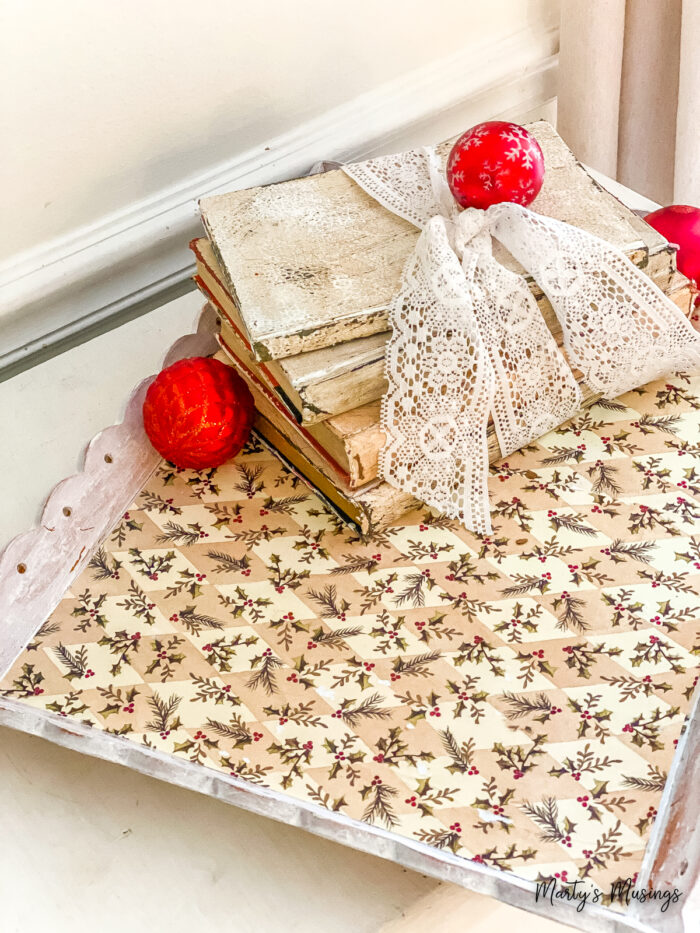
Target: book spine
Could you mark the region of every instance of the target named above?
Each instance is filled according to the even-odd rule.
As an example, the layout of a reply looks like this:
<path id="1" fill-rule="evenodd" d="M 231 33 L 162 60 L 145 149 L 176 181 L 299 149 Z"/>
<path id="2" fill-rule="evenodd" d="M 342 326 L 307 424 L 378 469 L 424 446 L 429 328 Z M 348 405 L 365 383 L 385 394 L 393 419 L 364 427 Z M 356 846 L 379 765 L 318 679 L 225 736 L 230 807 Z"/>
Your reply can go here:
<path id="1" fill-rule="evenodd" d="M 264 408 L 263 414 L 274 423 L 281 425 L 279 429 L 289 436 L 299 436 L 303 442 L 313 450 L 317 462 L 317 466 L 334 480 L 347 488 L 352 486 L 350 476 L 327 452 L 304 428 L 294 422 L 285 408 L 270 388 L 264 385 L 255 374 L 240 358 L 232 347 L 219 334 L 218 341 L 227 358 L 226 362 L 232 365 L 245 380 L 252 392 L 257 406 Z"/>
<path id="2" fill-rule="evenodd" d="M 389 386 L 384 375 L 384 355 L 383 350 L 375 360 L 363 363 L 353 370 L 315 383 L 299 387 L 298 392 L 301 404 L 302 423 L 311 424 L 321 421 L 381 398 Z"/>
<path id="3" fill-rule="evenodd" d="M 416 499 L 384 482 L 378 482 L 362 491 L 347 494 L 331 483 L 313 464 L 310 451 L 299 438 L 290 441 L 261 411 L 257 411 L 254 425 L 256 432 L 270 450 L 320 497 L 323 503 L 329 507 L 345 522 L 350 524 L 362 534 L 370 536 L 400 518 L 406 512 L 421 505 Z"/>
<path id="4" fill-rule="evenodd" d="M 253 354 L 249 341 L 237 322 L 229 313 L 222 295 L 217 289 L 216 293 L 200 274 L 196 273 L 192 278 L 202 294 L 215 309 L 222 320 L 222 325 L 230 329 L 232 337 L 248 365 L 252 368 L 260 372 L 262 378 L 272 390 L 276 392 L 292 416 L 301 424 L 302 418 L 301 411 L 294 403 L 285 389 L 279 382 L 269 366 L 256 360 Z"/>

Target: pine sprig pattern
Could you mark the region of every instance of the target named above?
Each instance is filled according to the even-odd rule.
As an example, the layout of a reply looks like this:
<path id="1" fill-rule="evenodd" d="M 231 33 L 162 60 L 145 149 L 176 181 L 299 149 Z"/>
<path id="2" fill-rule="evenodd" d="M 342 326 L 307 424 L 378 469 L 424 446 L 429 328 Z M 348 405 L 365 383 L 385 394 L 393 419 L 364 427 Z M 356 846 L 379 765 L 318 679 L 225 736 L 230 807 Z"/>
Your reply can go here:
<path id="1" fill-rule="evenodd" d="M 199 523 L 194 523 L 184 526 L 174 521 L 169 521 L 165 524 L 163 532 L 156 538 L 157 543 L 172 544 L 184 547 L 189 547 L 197 543 L 203 538 L 208 537 L 208 532 L 204 531 Z"/>
<path id="2" fill-rule="evenodd" d="M 598 405 L 491 469 L 494 534 L 478 539 L 455 523 L 420 508 L 402 523 L 361 536 L 347 529 L 259 444 L 253 443 L 231 464 L 197 473 L 163 464 L 92 556 L 84 571 L 0 684 L 0 694 L 199 767 L 340 814 L 482 865 L 532 879 L 553 865 L 605 888 L 622 872 L 633 874 L 642 859 L 694 691 L 700 643 L 700 537 L 694 533 L 700 513 L 700 382 L 674 379 Z"/>
<path id="3" fill-rule="evenodd" d="M 538 722 L 546 722 L 550 715 L 553 708 L 552 702 L 546 693 L 526 693 L 519 696 L 511 691 L 505 691 L 502 698 L 506 706 L 505 716 L 510 721 L 521 719 L 525 717 L 531 717 Z"/>
<path id="4" fill-rule="evenodd" d="M 76 651 L 72 652 L 65 646 L 60 644 L 53 649 L 58 659 L 67 670 L 65 676 L 67 680 L 81 679 L 87 676 L 93 676 L 95 673 L 88 668 L 87 657 L 87 649 L 85 645 L 80 646 Z"/>
<path id="5" fill-rule="evenodd" d="M 104 546 L 100 546 L 95 552 L 87 565 L 93 572 L 93 579 L 97 580 L 118 579 L 121 563 L 115 559 L 107 556 Z"/>

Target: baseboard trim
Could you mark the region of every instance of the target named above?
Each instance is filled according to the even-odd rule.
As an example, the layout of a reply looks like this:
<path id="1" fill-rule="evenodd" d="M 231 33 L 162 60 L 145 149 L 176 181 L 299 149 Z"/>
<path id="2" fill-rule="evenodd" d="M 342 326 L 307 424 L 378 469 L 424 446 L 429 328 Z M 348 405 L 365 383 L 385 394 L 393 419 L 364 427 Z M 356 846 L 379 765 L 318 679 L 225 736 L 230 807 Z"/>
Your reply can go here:
<path id="1" fill-rule="evenodd" d="M 183 290 L 194 269 L 186 243 L 201 231 L 196 202 L 202 196 L 281 180 L 305 173 L 314 162 L 323 159 L 346 160 L 447 137 L 474 122 L 549 100 L 555 95 L 558 31 L 522 29 L 477 51 L 465 49 L 389 82 L 226 162 L 84 228 L 11 258 L 0 269 L 0 378 L 83 339 L 97 328 L 107 329 L 176 288 Z"/>

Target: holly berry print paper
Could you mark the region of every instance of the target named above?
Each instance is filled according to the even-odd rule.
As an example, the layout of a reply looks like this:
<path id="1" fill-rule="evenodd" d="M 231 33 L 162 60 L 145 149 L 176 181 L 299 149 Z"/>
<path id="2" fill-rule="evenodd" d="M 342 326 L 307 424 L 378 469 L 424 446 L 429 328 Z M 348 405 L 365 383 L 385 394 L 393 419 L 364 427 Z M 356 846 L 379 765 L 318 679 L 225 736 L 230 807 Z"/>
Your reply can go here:
<path id="1" fill-rule="evenodd" d="M 0 695 L 110 735 L 115 743 L 133 743 L 374 826 L 474 862 L 525 877 L 586 878 L 603 889 L 638 871 L 697 679 L 700 625 L 700 380 L 678 376 L 595 406 L 493 468 L 490 483 L 494 533 L 482 539 L 422 509 L 388 530 L 362 540 L 340 522 L 254 438 L 239 459 L 213 471 L 178 470 L 163 462 L 0 685 Z"/>

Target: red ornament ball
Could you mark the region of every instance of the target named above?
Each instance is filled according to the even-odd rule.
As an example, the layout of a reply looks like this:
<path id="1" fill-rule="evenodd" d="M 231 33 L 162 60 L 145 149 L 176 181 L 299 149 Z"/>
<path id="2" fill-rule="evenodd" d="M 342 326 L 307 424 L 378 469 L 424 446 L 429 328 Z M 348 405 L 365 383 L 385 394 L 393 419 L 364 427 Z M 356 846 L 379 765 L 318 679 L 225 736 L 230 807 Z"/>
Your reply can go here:
<path id="1" fill-rule="evenodd" d="M 700 208 L 684 205 L 670 205 L 646 215 L 645 220 L 668 240 L 678 246 L 677 259 L 678 269 L 687 277 L 695 282 L 696 286 L 700 286 Z M 696 300 L 696 304 L 700 302 L 700 295 Z"/>
<path id="2" fill-rule="evenodd" d="M 542 188 L 545 170 L 543 153 L 537 141 L 525 128 L 517 124 L 501 121 L 489 121 L 474 126 L 459 137 L 449 154 L 446 171 L 448 183 L 454 197 L 461 206 L 485 209 L 494 204 L 507 201 L 529 206 Z"/>
<path id="3" fill-rule="evenodd" d="M 208 358 L 188 358 L 176 362 L 161 372 L 149 387 L 143 405 L 144 428 L 153 446 L 163 457 L 178 467 L 200 469 L 216 467 L 237 454 L 243 446 L 251 429 L 254 413 L 253 398 L 245 382 L 232 368 L 217 360 Z"/>

